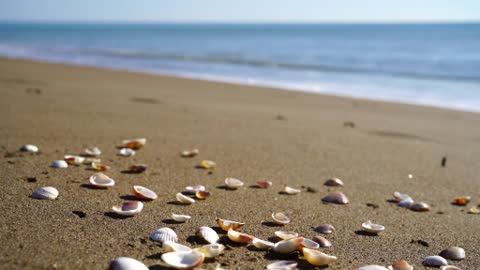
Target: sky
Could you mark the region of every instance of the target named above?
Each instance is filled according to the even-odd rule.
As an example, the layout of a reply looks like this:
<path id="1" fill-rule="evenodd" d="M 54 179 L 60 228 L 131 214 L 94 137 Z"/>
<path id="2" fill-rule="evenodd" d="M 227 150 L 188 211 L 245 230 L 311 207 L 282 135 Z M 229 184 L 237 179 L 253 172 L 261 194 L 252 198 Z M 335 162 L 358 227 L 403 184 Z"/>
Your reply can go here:
<path id="1" fill-rule="evenodd" d="M 262 22 L 398 22 L 434 22 L 465 21 L 480 21 L 480 0 L 0 0 L 0 21 L 38 21 L 113 22 Z"/>

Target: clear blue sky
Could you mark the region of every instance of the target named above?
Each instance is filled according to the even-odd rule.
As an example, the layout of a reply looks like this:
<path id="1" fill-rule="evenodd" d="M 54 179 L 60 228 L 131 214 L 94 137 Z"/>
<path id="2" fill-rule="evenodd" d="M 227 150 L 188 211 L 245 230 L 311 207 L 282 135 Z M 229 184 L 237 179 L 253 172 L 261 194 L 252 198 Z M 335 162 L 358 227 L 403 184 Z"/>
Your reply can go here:
<path id="1" fill-rule="evenodd" d="M 0 20 L 31 21 L 127 21 L 150 22 L 281 22 L 410 22 L 453 21 L 480 21 L 480 0 L 0 0 Z"/>

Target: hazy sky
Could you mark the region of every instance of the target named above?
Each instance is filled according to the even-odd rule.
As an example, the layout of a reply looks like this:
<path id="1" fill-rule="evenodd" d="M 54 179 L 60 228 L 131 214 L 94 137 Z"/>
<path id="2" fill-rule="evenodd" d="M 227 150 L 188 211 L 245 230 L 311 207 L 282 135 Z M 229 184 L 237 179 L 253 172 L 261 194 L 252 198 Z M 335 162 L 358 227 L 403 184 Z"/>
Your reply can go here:
<path id="1" fill-rule="evenodd" d="M 0 20 L 85 21 L 132 21 L 189 22 L 196 21 L 209 22 L 213 21 L 230 22 L 368 22 L 459 21 L 480 21 L 480 0 L 310 0 L 0 0 Z"/>

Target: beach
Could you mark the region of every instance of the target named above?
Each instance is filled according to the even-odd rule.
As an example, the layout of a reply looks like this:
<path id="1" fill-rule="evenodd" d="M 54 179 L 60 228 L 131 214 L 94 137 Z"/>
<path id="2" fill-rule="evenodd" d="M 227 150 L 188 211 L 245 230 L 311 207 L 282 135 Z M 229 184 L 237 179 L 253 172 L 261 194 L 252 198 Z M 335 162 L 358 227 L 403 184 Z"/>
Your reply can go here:
<path id="1" fill-rule="evenodd" d="M 326 269 L 353 269 L 368 264 L 386 265 L 397 260 L 405 259 L 417 269 L 427 269 L 421 264 L 425 257 L 438 254 L 442 249 L 458 245 L 466 250 L 466 259 L 453 263 L 463 269 L 480 269 L 480 236 L 478 232 L 480 215 L 467 214 L 468 209 L 480 203 L 480 146 L 480 114 L 467 112 L 239 85 L 143 74 L 1 58 L 0 63 L 0 111 L 3 117 L 0 122 L 1 176 L 0 269 L 106 269 L 113 258 L 125 256 L 140 260 L 152 269 L 165 269 L 160 260 L 161 246 L 149 239 L 151 233 L 162 226 L 174 229 L 181 243 L 197 248 L 195 230 L 201 226 L 216 226 L 215 216 L 247 223 L 239 230 L 262 239 L 271 238 L 277 230 L 295 231 L 309 239 L 319 234 L 312 229 L 323 223 L 333 224 L 337 232 L 326 236 L 334 246 L 321 250 L 339 258 Z M 264 269 L 267 264 L 280 259 L 298 259 L 300 269 L 316 269 L 296 254 L 282 256 L 271 252 L 259 251 L 233 243 L 220 234 L 222 243 L 228 246 L 223 255 L 200 266 L 212 270 L 219 264 L 226 269 Z M 84 148 L 96 146 L 102 150 L 101 160 L 112 168 L 107 174 L 116 180 L 116 185 L 103 191 L 84 186 L 94 172 L 83 166 L 55 169 L 50 164 L 68 154 L 81 154 Z M 132 200 L 132 184 L 148 187 L 160 195 L 157 200 L 146 202 L 142 212 L 132 218 L 119 218 L 112 214 L 111 207 L 125 200 Z M 188 206 L 176 205 L 175 194 L 194 184 L 204 184 L 213 195 Z M 410 194 L 415 200 L 427 202 L 433 209 L 428 212 L 414 212 L 390 202 L 394 191 Z M 118 157 L 116 148 L 123 139 L 147 137 L 147 144 L 133 157 Z M 30 197 L 33 191 L 44 186 L 55 186 L 61 194 L 55 201 L 37 200 Z M 321 200 L 330 191 L 343 191 L 351 202 L 346 205 L 325 204 Z M 379 236 L 364 235 L 360 224 L 370 219 L 387 227 Z M 293 221 L 283 227 L 270 226 L 272 212 L 285 212 Z M 235 177 L 245 182 L 245 186 L 233 192 L 222 187 L 225 177 Z M 149 168 L 142 174 L 126 174 L 121 172 L 134 163 L 145 163 Z M 174 224 L 169 220 L 171 213 L 192 215 L 192 219 L 183 224 Z M 212 173 L 195 167 L 204 159 L 216 161 L 217 167 Z M 453 197 L 472 196 L 472 202 L 466 207 L 451 205 Z M 27 142 L 40 148 L 40 154 L 19 153 L 18 149 Z M 345 182 L 345 187 L 325 187 L 323 181 L 336 176 Z M 199 148 L 200 154 L 193 158 L 180 158 L 181 150 Z M 270 189 L 259 189 L 251 186 L 263 178 L 274 182 Z M 285 185 L 302 189 L 299 195 L 282 194 Z M 441 166 L 442 157 L 447 157 L 446 167 Z M 80 211 L 86 214 L 83 218 L 71 211 Z M 306 192 L 309 186 L 316 192 Z"/>

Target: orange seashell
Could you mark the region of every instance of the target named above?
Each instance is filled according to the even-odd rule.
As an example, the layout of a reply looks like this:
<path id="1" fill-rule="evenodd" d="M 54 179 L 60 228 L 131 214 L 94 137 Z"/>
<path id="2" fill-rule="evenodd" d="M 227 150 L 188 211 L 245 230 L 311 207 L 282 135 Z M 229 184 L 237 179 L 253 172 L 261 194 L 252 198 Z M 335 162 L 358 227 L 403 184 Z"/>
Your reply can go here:
<path id="1" fill-rule="evenodd" d="M 459 197 L 455 198 L 453 202 L 457 205 L 464 206 L 468 204 L 470 202 L 471 198 L 470 196 L 465 196 L 467 197 Z"/>
<path id="2" fill-rule="evenodd" d="M 211 194 L 210 192 L 206 191 L 197 191 L 195 195 L 196 195 L 197 198 L 203 200 L 210 196 Z"/>

